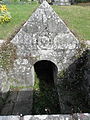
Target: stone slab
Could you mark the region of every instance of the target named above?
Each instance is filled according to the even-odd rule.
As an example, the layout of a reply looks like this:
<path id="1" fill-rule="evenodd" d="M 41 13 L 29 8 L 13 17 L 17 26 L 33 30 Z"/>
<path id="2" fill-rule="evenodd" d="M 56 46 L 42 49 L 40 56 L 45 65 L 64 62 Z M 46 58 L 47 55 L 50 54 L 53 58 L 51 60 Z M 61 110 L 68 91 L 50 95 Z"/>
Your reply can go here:
<path id="1" fill-rule="evenodd" d="M 5 102 L 5 106 L 4 104 L 3 108 L 1 112 L 1 115 L 11 115 L 12 113 L 13 108 L 17 98 L 17 92 L 15 91 L 11 91 L 8 95 L 8 97 L 6 101 Z"/>
<path id="2" fill-rule="evenodd" d="M 20 120 L 20 116 L 0 116 L 0 120 Z"/>
<path id="3" fill-rule="evenodd" d="M 12 103 L 10 104 L 6 104 L 3 108 L 1 112 L 1 115 L 12 115 L 12 112 L 14 104 Z"/>
<path id="4" fill-rule="evenodd" d="M 33 92 L 32 87 L 30 90 L 26 91 L 20 91 L 18 92 L 17 101 L 23 101 L 21 102 L 26 101 L 32 101 Z"/>
<path id="5" fill-rule="evenodd" d="M 8 97 L 6 101 L 6 104 L 10 103 L 8 104 L 12 103 L 16 103 L 14 102 L 16 101 L 18 92 L 16 91 L 10 91 Z"/>
<path id="6" fill-rule="evenodd" d="M 77 116 L 78 116 L 78 120 L 90 120 L 90 113 L 78 113 Z"/>
<path id="7" fill-rule="evenodd" d="M 22 102 L 21 100 L 20 102 L 16 102 L 12 113 L 14 115 L 21 115 L 19 114 L 26 115 L 31 114 L 32 113 L 31 109 L 32 111 L 32 101 Z"/>
<path id="8" fill-rule="evenodd" d="M 33 97 L 33 93 L 32 88 L 27 91 L 19 91 L 17 97 L 17 99 L 14 106 L 13 113 L 11 113 L 15 115 L 16 114 L 24 114 L 22 115 L 31 114 L 32 113 L 32 109 Z"/>
<path id="9" fill-rule="evenodd" d="M 1 110 L 1 115 L 12 115 L 25 114 L 26 115 L 27 114 L 31 114 L 32 107 L 33 97 L 33 93 L 32 88 L 29 88 L 28 91 L 18 91 L 20 92 L 16 91 L 12 91 L 10 92 L 7 100 L 6 101 L 4 106 L 3 107 L 2 112 Z"/>

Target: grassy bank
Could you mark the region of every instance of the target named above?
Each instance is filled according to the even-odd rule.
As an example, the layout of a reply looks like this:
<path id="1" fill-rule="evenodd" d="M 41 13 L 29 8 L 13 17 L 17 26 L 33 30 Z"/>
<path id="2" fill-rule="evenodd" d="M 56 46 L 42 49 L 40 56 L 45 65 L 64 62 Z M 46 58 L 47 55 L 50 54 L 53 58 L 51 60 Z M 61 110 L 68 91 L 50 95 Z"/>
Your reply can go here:
<path id="1" fill-rule="evenodd" d="M 90 40 L 90 5 L 89 7 L 87 3 L 86 7 L 84 3 L 83 6 L 81 3 L 80 5 L 66 6 L 53 6 L 53 7 L 56 12 L 65 22 L 72 32 L 74 32 L 74 34 L 78 37 L 80 38 L 78 39 Z"/>

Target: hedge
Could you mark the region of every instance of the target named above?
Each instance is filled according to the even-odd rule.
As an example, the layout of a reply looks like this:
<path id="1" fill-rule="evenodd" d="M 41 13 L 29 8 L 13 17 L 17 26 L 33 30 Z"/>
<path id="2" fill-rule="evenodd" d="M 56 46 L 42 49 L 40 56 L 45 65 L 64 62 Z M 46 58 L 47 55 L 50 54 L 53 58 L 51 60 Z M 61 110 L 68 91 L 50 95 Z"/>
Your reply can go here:
<path id="1" fill-rule="evenodd" d="M 87 2 L 90 2 L 90 0 L 74 0 L 78 3 Z"/>

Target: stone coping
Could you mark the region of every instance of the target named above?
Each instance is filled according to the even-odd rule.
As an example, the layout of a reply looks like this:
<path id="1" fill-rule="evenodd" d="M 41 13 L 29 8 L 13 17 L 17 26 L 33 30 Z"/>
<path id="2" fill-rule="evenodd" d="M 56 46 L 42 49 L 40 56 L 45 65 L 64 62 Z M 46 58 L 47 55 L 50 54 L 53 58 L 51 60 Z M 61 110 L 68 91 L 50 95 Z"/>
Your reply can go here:
<path id="1" fill-rule="evenodd" d="M 6 41 L 4 40 L 0 40 L 0 46 Z"/>
<path id="2" fill-rule="evenodd" d="M 86 41 L 85 42 L 88 48 L 90 48 L 90 40 L 88 40 Z"/>
<path id="3" fill-rule="evenodd" d="M 52 115 L 26 115 L 24 116 L 20 115 L 22 116 L 16 115 L 4 116 L 0 116 L 0 120 L 90 120 L 90 113 L 77 113 L 70 115 L 71 114 L 62 115 L 64 114 Z"/>

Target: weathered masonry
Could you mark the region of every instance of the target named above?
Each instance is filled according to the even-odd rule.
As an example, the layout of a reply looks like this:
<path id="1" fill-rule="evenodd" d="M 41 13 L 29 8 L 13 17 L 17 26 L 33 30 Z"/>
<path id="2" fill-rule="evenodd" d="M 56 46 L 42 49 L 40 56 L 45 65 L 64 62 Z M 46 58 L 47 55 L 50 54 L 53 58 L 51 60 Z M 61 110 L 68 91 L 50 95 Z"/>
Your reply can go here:
<path id="1" fill-rule="evenodd" d="M 7 99 L 6 103 L 8 103 L 2 111 L 2 114 L 5 113 L 5 109 L 7 112 L 8 106 L 9 106 L 17 108 L 18 109 L 13 109 L 12 114 L 14 114 L 21 113 L 15 110 L 19 110 L 18 108 L 19 104 L 22 108 L 20 110 L 24 109 L 24 113 L 28 115 L 27 109 L 27 107 L 30 112 L 32 105 L 32 95 L 33 97 L 32 91 L 35 81 L 35 70 L 37 71 L 41 70 L 40 71 L 44 70 L 51 74 L 51 78 L 49 79 L 53 79 L 54 84 L 57 85 L 61 82 L 60 79 L 57 79 L 57 75 L 61 72 L 69 67 L 75 60 L 78 54 L 78 50 L 80 49 L 80 44 L 76 37 L 72 34 L 65 24 L 59 17 L 46 1 L 44 1 L 40 6 L 32 15 L 20 30 L 16 35 L 11 41 L 11 42 L 15 47 L 16 45 L 16 58 L 13 62 L 13 66 L 7 73 L 2 69 L 4 68 L 0 68 L 0 72 L 2 81 L 1 88 L 1 92 L 5 92 L 9 91 L 11 86 L 13 87 L 22 88 L 21 91 L 17 91 L 13 92 L 13 95 L 11 92 L 11 100 L 13 102 L 9 103 L 10 99 Z M 62 104 L 60 104 L 62 107 L 62 112 L 66 109 L 70 110 L 62 103 L 63 99 L 59 99 Z M 26 100 L 28 101 L 25 101 L 24 96 L 25 95 Z M 47 78 L 47 82 L 51 82 L 48 80 Z M 28 92 L 28 91 L 28 90 L 32 92 Z M 65 99 L 66 100 L 67 96 Z"/>
<path id="2" fill-rule="evenodd" d="M 24 25 L 20 31 L 18 32 L 11 42 L 17 47 L 16 54 L 17 52 L 17 58 L 14 62 L 13 69 L 11 70 L 10 77 L 16 79 L 18 82 L 14 84 L 18 86 L 20 85 L 33 86 L 34 84 L 34 64 L 39 61 L 45 60 L 50 61 L 56 65 L 58 69 L 58 73 L 59 72 L 68 67 L 74 60 L 76 55 L 79 48 L 79 42 L 70 31 L 66 26 L 65 24 L 58 16 L 49 5 L 45 0 L 40 6 L 33 14 L 29 19 Z M 55 80 L 55 83 L 57 83 L 57 80 Z"/>

